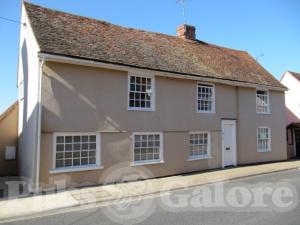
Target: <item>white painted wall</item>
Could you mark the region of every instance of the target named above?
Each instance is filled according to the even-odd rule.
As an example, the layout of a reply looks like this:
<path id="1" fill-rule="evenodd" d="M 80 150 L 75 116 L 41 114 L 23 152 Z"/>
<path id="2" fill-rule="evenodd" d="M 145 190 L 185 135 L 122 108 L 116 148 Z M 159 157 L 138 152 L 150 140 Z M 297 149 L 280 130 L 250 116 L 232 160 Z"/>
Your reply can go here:
<path id="1" fill-rule="evenodd" d="M 21 25 L 20 30 L 19 64 L 18 73 L 19 101 L 19 124 L 18 122 L 19 148 L 19 175 L 30 179 L 33 185 L 36 181 L 37 173 L 37 148 L 38 126 L 38 115 L 39 71 L 39 67 L 40 63 L 37 55 L 39 48 L 34 36 L 23 4 L 22 7 L 21 21 L 27 25 Z M 24 98 L 21 98 L 22 94 L 20 92 L 22 89 L 22 81 L 24 85 Z"/>
<path id="2" fill-rule="evenodd" d="M 289 90 L 285 92 L 286 115 L 286 125 L 288 125 L 291 123 L 300 122 L 300 81 L 294 77 L 291 73 L 287 72 L 282 76 L 281 83 L 286 86 Z"/>

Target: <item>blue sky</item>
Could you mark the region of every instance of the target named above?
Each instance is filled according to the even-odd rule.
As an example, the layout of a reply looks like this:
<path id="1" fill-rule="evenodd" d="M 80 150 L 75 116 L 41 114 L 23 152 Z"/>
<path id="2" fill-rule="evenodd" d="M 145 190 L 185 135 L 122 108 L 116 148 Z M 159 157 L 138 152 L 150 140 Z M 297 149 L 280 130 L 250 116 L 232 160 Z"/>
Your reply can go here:
<path id="1" fill-rule="evenodd" d="M 186 23 L 196 26 L 197 38 L 204 41 L 226 47 L 248 51 L 254 57 L 260 56 L 257 60 L 278 79 L 285 70 L 300 71 L 300 0 L 262 0 L 258 1 L 250 0 L 186 0 Z M 182 10 L 180 5 L 174 0 L 31 0 L 31 2 L 52 8 L 85 16 L 96 18 L 125 26 L 175 35 L 177 26 L 183 22 Z M 18 98 L 16 82 L 19 42 L 19 24 L 7 22 L 0 19 L 0 99 L 0 113 Z M 20 20 L 20 0 L 0 0 L 0 16 L 16 20 Z"/>

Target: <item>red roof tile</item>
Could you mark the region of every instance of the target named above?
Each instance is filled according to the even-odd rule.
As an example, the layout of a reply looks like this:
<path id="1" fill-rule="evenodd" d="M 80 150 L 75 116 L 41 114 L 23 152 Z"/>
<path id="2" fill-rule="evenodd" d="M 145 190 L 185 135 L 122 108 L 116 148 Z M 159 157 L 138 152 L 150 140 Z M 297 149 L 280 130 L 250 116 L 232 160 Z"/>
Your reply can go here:
<path id="1" fill-rule="evenodd" d="M 168 35 L 123 27 L 106 22 L 52 10 L 28 3 L 24 3 L 33 31 L 39 45 L 41 52 L 93 60 L 150 69 L 197 76 L 202 76 L 271 86 L 285 88 L 277 80 L 246 52 L 225 48 L 199 41 L 184 40 L 175 36 Z"/>

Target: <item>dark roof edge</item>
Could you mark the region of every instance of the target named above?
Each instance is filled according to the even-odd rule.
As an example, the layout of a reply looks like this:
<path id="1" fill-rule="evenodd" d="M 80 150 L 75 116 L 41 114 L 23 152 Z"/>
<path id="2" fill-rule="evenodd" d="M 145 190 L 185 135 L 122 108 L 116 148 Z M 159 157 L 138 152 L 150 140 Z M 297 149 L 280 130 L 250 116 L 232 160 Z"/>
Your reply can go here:
<path id="1" fill-rule="evenodd" d="M 154 71 L 169 73 L 186 76 L 198 77 L 203 78 L 218 80 L 233 82 L 235 82 L 252 85 L 255 86 L 262 86 L 271 88 L 275 88 L 276 90 L 280 90 L 284 91 L 288 89 L 285 87 L 276 86 L 263 84 L 256 83 L 237 80 L 225 78 L 216 77 L 212 75 L 208 75 L 192 74 L 179 72 L 173 71 L 163 70 L 137 66 L 133 65 L 115 62 L 113 62 L 102 60 L 77 56 L 62 54 L 61 54 L 42 51 L 38 53 L 40 58 L 40 54 L 46 54 L 55 56 L 66 57 L 72 59 L 91 61 L 102 63 L 119 66 L 124 66 L 139 69 L 143 69 L 147 70 Z"/>
<path id="2" fill-rule="evenodd" d="M 291 71 L 286 71 L 295 77 L 296 76 L 300 76 L 300 73 Z"/>
<path id="3" fill-rule="evenodd" d="M 300 77 L 300 73 L 295 72 L 288 70 L 287 70 L 281 75 L 280 82 L 281 82 L 283 78 L 284 78 L 287 73 L 288 73 L 293 76 L 293 77 L 297 79 L 297 77 L 295 76 L 299 75 Z"/>

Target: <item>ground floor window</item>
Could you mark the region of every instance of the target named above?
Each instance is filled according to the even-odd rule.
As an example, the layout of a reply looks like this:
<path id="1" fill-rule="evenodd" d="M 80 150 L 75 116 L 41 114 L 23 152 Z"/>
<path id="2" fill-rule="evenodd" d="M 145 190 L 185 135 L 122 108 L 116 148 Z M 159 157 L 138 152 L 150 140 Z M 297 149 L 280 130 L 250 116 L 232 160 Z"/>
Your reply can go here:
<path id="1" fill-rule="evenodd" d="M 208 157 L 210 156 L 210 133 L 208 132 L 191 132 L 189 135 L 189 159 L 207 158 Z"/>
<path id="2" fill-rule="evenodd" d="M 160 133 L 134 133 L 133 137 L 134 141 L 134 162 L 140 163 L 157 162 L 162 161 L 162 134 Z"/>
<path id="3" fill-rule="evenodd" d="M 55 153 L 55 168 L 78 167 L 82 166 L 99 165 L 100 160 L 100 138 L 99 134 L 95 133 L 79 133 L 81 134 L 73 133 L 57 133 L 54 135 Z"/>
<path id="4" fill-rule="evenodd" d="M 264 152 L 271 151 L 271 132 L 269 127 L 258 127 L 257 130 L 257 151 L 260 152 Z"/>

